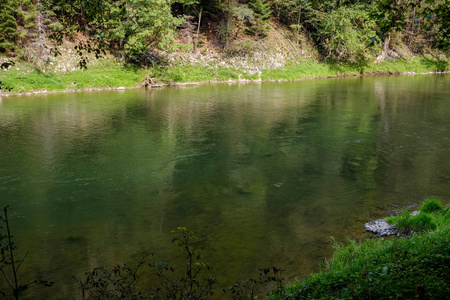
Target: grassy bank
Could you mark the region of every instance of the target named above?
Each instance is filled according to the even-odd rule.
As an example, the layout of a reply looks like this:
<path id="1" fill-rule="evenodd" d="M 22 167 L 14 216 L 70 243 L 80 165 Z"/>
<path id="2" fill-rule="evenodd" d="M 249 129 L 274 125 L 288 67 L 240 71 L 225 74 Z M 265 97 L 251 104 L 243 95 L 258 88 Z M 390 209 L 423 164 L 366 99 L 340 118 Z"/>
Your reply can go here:
<path id="1" fill-rule="evenodd" d="M 398 237 L 387 239 L 373 239 L 358 243 L 354 241 L 345 246 L 340 244 L 336 245 L 336 251 L 334 256 L 327 264 L 323 266 L 322 271 L 305 280 L 286 287 L 283 293 L 283 299 L 417 299 L 445 299 L 450 293 L 450 204 L 443 208 L 436 199 L 425 200 L 418 215 L 410 216 L 409 212 L 404 212 L 401 216 L 388 218 L 389 222 L 395 223 L 401 232 L 414 233 L 405 237 Z M 272 295 L 270 299 L 280 299 L 278 295 Z"/>
<path id="2" fill-rule="evenodd" d="M 193 64 L 176 64 L 166 67 L 155 67 L 147 69 L 119 64 L 113 59 L 104 59 L 97 61 L 84 70 L 77 69 L 66 73 L 56 71 L 50 66 L 40 69 L 30 64 L 19 62 L 7 70 L 0 70 L 0 79 L 3 88 L 11 89 L 12 94 L 46 90 L 51 91 L 78 90 L 98 88 L 136 87 L 143 81 L 145 76 L 150 76 L 156 83 L 165 84 L 189 82 L 215 82 L 244 79 L 253 80 L 295 80 L 313 78 L 352 75 L 393 74 L 410 72 L 421 73 L 450 70 L 448 62 L 436 60 L 430 57 L 417 57 L 409 61 L 400 60 L 388 61 L 378 64 L 359 64 L 327 63 L 310 60 L 286 64 L 282 67 L 275 69 L 264 69 L 253 72 L 233 67 L 199 63 Z"/>
<path id="3" fill-rule="evenodd" d="M 117 87 L 121 86 L 128 87 L 134 87 L 145 78 L 145 70 L 121 65 L 116 63 L 112 60 L 102 60 L 86 70 L 79 69 L 66 73 L 56 72 L 51 68 L 39 69 L 32 65 L 22 62 L 17 62 L 8 70 L 0 70 L 0 79 L 4 87 L 8 88 L 12 88 L 12 93 L 21 93 L 40 90 L 54 91 L 96 88 Z"/>

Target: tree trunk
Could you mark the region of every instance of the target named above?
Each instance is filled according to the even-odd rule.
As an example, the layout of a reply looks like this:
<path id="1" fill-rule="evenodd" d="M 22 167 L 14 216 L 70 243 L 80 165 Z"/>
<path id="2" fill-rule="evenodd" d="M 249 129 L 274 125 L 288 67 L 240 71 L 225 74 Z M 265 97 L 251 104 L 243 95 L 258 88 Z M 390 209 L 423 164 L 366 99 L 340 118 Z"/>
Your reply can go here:
<path id="1" fill-rule="evenodd" d="M 199 18 L 198 23 L 196 35 L 194 39 L 194 49 L 193 47 L 194 52 L 195 52 L 199 38 L 200 25 L 201 23 L 202 13 L 203 7 L 201 7 L 200 10 L 198 18 Z"/>
<path id="2" fill-rule="evenodd" d="M 378 56 L 375 62 L 376 64 L 384 61 L 387 55 L 388 49 L 389 51 L 390 36 L 388 36 L 384 41 L 382 53 Z"/>
<path id="3" fill-rule="evenodd" d="M 412 40 L 413 35 L 414 37 L 414 28 L 415 18 L 416 8 L 414 7 L 412 19 L 411 26 L 411 35 L 409 37 L 409 46 L 411 46 Z"/>

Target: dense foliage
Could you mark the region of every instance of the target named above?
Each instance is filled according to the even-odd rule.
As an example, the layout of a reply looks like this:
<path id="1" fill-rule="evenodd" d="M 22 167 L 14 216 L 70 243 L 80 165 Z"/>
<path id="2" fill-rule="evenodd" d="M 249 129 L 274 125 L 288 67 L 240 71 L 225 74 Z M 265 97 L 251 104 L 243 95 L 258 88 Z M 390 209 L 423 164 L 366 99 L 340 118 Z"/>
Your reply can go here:
<path id="1" fill-rule="evenodd" d="M 364 56 L 364 52 L 368 44 L 368 37 L 375 36 L 376 23 L 370 17 L 368 12 L 360 5 L 356 5 L 352 7 L 339 7 L 333 10 L 329 13 L 318 13 L 314 20 L 318 23 L 316 37 L 317 41 L 327 56 L 336 58 L 337 60 L 350 61 L 354 61 L 358 58 Z"/>
<path id="2" fill-rule="evenodd" d="M 200 34 L 210 40 L 213 46 L 228 50 L 233 43 L 243 39 L 259 39 L 267 37 L 267 32 L 272 28 L 270 24 L 284 24 L 295 34 L 302 34 L 310 38 L 324 59 L 329 58 L 340 61 L 354 61 L 365 57 L 372 46 L 379 52 L 383 43 L 387 51 L 392 38 L 405 42 L 413 52 L 418 53 L 430 48 L 448 50 L 450 45 L 449 30 L 449 0 L 332 0 L 328 1 L 306 0 L 173 0 L 97 0 L 93 1 L 77 0 L 66 1 L 58 0 L 0 0 L 0 52 L 19 55 L 28 60 L 48 58 L 52 47 L 50 39 L 61 43 L 65 38 L 74 39 L 80 42 L 76 50 L 82 53 L 94 51 L 100 54 L 99 49 L 111 50 L 115 55 L 127 58 L 137 63 L 159 63 L 152 50 L 158 49 L 168 51 L 174 50 L 173 43 L 181 29 L 194 40 L 193 46 L 195 50 Z"/>

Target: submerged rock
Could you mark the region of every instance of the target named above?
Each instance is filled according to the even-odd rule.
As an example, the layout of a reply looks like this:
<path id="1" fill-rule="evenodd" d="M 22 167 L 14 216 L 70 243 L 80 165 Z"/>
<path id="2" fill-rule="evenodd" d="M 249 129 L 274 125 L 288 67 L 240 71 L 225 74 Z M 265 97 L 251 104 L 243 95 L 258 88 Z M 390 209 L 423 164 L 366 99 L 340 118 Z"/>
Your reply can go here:
<path id="1" fill-rule="evenodd" d="M 387 223 L 384 219 L 381 219 L 366 223 L 365 222 L 364 228 L 365 226 L 366 231 L 368 231 L 378 235 L 379 236 L 384 236 L 395 235 L 399 232 L 397 232 L 394 225 L 391 225 Z"/>

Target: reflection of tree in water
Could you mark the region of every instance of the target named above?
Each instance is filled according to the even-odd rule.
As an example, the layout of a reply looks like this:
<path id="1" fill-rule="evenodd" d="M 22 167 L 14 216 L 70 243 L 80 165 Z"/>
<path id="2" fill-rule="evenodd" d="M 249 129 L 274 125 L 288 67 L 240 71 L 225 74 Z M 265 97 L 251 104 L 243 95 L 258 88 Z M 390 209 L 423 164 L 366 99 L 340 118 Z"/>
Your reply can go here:
<path id="1" fill-rule="evenodd" d="M 354 182 L 359 189 L 367 191 L 375 190 L 377 188 L 376 179 L 376 171 L 378 167 L 378 153 L 375 145 L 369 142 L 358 142 L 358 145 L 353 144 L 349 146 L 343 155 L 342 160 L 341 176 L 346 180 Z"/>
<path id="2" fill-rule="evenodd" d="M 437 76 L 426 77 L 422 76 L 416 76 L 405 82 L 399 78 L 394 78 L 390 80 L 376 81 L 375 86 L 375 93 L 381 115 L 383 127 L 383 134 L 380 133 L 377 139 L 377 145 L 383 159 L 383 167 L 377 183 L 380 188 L 385 192 L 384 197 L 403 197 L 402 201 L 418 203 L 423 197 L 431 195 L 447 195 L 447 190 L 439 182 L 433 183 L 433 179 L 446 172 L 442 169 L 448 170 L 449 152 L 446 150 L 450 144 L 445 137 L 450 135 L 450 110 L 448 105 L 438 99 L 448 98 L 450 94 L 446 88 L 445 78 Z"/>

